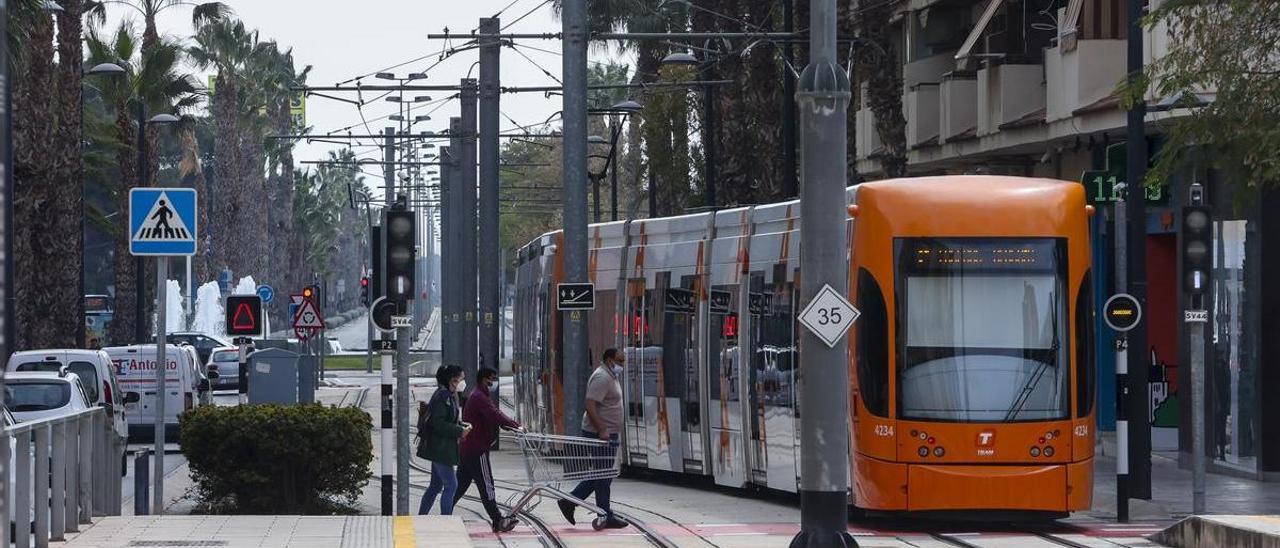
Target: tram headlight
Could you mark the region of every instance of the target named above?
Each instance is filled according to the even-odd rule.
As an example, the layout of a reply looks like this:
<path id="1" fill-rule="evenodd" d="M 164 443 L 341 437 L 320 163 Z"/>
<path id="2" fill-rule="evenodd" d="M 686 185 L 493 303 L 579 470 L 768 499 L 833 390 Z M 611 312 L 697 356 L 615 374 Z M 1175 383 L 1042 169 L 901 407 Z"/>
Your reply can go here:
<path id="1" fill-rule="evenodd" d="M 1034 446 L 1030 448 L 1030 456 L 1033 457 L 1039 457 L 1041 453 L 1041 451 L 1039 447 Z"/>
<path id="2" fill-rule="evenodd" d="M 1052 446 L 1046 446 L 1043 451 L 1043 455 L 1046 457 L 1052 457 L 1054 454 L 1054 450 Z"/>
<path id="3" fill-rule="evenodd" d="M 945 454 L 945 450 L 943 447 L 939 446 L 935 447 L 933 452 L 936 457 L 943 457 Z"/>
<path id="4" fill-rule="evenodd" d="M 917 452 L 920 457 L 925 458 L 929 456 L 929 449 L 924 446 L 920 446 Z"/>

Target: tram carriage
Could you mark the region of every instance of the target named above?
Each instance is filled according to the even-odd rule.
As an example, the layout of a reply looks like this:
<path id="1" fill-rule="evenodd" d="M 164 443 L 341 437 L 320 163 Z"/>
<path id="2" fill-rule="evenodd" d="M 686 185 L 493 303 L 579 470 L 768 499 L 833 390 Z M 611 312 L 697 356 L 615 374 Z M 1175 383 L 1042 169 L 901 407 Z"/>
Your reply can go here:
<path id="1" fill-rule="evenodd" d="M 1096 374 L 1093 356 L 1088 207 L 1080 184 L 1042 179 L 987 176 L 942 176 L 863 183 L 848 189 L 850 258 L 847 296 L 863 314 L 850 331 L 850 503 L 868 511 L 1056 515 L 1089 508 L 1092 496 Z M 589 227 L 589 271 L 596 288 L 596 309 L 586 312 L 592 358 L 615 346 L 626 353 L 624 458 L 626 466 L 713 477 L 719 485 L 797 492 L 799 471 L 798 402 L 799 278 L 799 202 L 794 201 L 673 217 L 594 224 Z M 563 278 L 562 233 L 554 231 L 527 244 L 518 255 L 514 356 L 520 420 L 537 430 L 563 431 L 561 316 L 554 310 L 554 288 Z M 819 370 L 807 380 L 824 382 Z"/>

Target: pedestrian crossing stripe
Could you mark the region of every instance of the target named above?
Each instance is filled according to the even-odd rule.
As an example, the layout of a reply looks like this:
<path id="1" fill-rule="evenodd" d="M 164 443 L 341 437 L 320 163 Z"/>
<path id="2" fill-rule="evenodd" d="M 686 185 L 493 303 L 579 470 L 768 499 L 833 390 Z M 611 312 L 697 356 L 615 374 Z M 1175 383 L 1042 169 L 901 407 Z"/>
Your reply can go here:
<path id="1" fill-rule="evenodd" d="M 194 188 L 161 188 L 139 187 L 130 190 L 129 203 L 128 232 L 130 236 L 130 254 L 144 256 L 179 256 L 196 254 L 198 231 L 196 215 L 197 194 Z"/>
<path id="2" fill-rule="evenodd" d="M 178 242 L 193 241 L 191 233 L 181 218 L 173 210 L 174 206 L 172 201 L 165 192 L 161 192 L 152 207 L 147 214 L 143 223 L 133 235 L 133 240 L 140 241 L 161 241 Z"/>

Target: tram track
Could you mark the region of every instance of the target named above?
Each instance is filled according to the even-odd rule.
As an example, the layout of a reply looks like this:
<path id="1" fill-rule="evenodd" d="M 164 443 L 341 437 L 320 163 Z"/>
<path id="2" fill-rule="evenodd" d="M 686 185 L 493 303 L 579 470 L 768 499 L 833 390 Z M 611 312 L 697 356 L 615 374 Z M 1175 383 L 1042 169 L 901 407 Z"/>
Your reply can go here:
<path id="1" fill-rule="evenodd" d="M 1015 528 L 1006 532 L 1013 533 L 1031 535 L 1047 543 L 1068 548 L 1099 548 L 1097 544 L 1088 544 L 1079 542 L 1046 532 L 1023 528 Z M 933 539 L 946 544 L 960 548 L 989 548 L 983 544 L 967 540 L 969 534 L 947 533 L 932 532 L 927 534 Z M 1097 540 L 1111 546 L 1121 547 L 1125 546 L 1105 539 L 1098 538 Z M 971 538 L 982 538 L 980 534 Z"/>
<path id="2" fill-rule="evenodd" d="M 544 546 L 550 548 L 567 548 L 566 544 L 545 521 L 527 510 L 522 510 L 512 515 L 533 529 Z M 410 468 L 430 475 L 429 469 L 411 461 Z M 497 502 L 498 507 L 508 513 L 512 513 L 513 507 L 503 502 Z M 481 502 L 479 498 L 471 495 L 464 495 L 462 499 L 474 502 Z M 410 482 L 411 487 L 426 490 L 428 485 Z M 488 516 L 481 516 L 483 522 L 488 523 Z M 502 535 L 498 535 L 500 542 Z"/>

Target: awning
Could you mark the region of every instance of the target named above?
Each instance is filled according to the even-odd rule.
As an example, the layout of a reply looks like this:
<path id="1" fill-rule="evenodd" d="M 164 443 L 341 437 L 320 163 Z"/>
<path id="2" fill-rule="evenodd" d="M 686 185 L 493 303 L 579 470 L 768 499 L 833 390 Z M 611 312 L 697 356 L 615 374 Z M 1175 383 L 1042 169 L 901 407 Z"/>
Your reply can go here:
<path id="1" fill-rule="evenodd" d="M 958 68 L 963 68 L 967 61 L 972 55 L 972 50 L 995 15 L 995 14 L 1004 0 L 987 0 L 987 4 L 981 16 L 972 30 L 955 56 Z"/>

